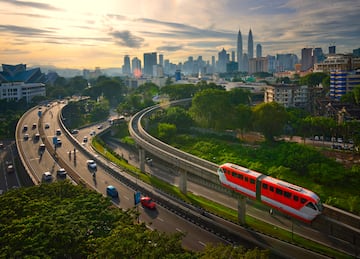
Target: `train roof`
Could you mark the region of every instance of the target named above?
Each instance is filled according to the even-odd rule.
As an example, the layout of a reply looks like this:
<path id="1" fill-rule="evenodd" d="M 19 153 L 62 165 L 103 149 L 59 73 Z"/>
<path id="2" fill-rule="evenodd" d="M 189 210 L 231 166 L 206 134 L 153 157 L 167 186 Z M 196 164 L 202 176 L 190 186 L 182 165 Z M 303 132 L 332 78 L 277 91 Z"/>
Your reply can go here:
<path id="1" fill-rule="evenodd" d="M 293 192 L 298 192 L 304 194 L 313 198 L 316 200 L 319 200 L 319 197 L 313 192 L 305 188 L 289 183 L 269 176 L 267 176 L 262 179 L 263 183 L 265 181 L 269 183 L 272 183 L 279 186 L 287 188 Z"/>
<path id="2" fill-rule="evenodd" d="M 230 163 L 226 163 L 220 166 L 223 167 L 229 167 L 236 170 L 241 171 L 242 173 L 250 175 L 254 177 L 254 178 L 258 178 L 259 176 L 264 175 L 260 173 L 249 169 L 235 164 Z"/>

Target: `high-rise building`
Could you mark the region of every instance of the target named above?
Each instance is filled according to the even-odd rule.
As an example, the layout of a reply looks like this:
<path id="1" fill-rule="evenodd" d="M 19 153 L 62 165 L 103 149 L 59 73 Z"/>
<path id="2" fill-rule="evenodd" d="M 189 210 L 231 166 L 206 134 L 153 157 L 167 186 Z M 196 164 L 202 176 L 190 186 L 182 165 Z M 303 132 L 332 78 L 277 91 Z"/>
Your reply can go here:
<path id="1" fill-rule="evenodd" d="M 258 58 L 262 57 L 262 48 L 261 44 L 257 44 L 256 49 L 256 58 Z"/>
<path id="2" fill-rule="evenodd" d="M 159 54 L 159 66 L 160 64 L 163 68 L 164 66 L 164 58 L 163 54 Z"/>
<path id="3" fill-rule="evenodd" d="M 128 55 L 125 55 L 124 58 L 124 63 L 122 69 L 122 73 L 125 75 L 129 75 L 131 74 L 130 59 Z"/>
<path id="4" fill-rule="evenodd" d="M 157 53 L 155 52 L 151 52 L 153 53 L 144 53 L 144 69 L 143 71 L 144 75 L 149 76 L 153 76 L 153 66 L 156 65 L 157 65 Z"/>
<path id="5" fill-rule="evenodd" d="M 318 47 L 316 48 L 314 48 L 313 53 L 313 61 L 314 63 L 318 63 L 324 61 L 325 57 L 323 53 L 322 48 Z"/>
<path id="6" fill-rule="evenodd" d="M 312 48 L 303 48 L 301 51 L 301 71 L 306 71 L 312 68 L 314 63 L 313 62 L 313 58 L 312 54 L 313 50 Z"/>
<path id="7" fill-rule="evenodd" d="M 360 48 L 356 48 L 358 49 L 353 49 L 353 56 L 356 57 L 360 57 Z"/>
<path id="8" fill-rule="evenodd" d="M 229 56 L 224 48 L 218 53 L 218 66 L 217 68 L 218 72 L 223 73 L 221 72 L 226 72 L 226 65 L 229 61 Z"/>
<path id="9" fill-rule="evenodd" d="M 277 54 L 276 57 L 276 70 L 274 71 L 279 72 L 290 71 L 295 69 L 295 64 L 298 63 L 298 59 L 297 55 L 289 53 L 290 54 Z"/>
<path id="10" fill-rule="evenodd" d="M 242 66 L 243 62 L 243 53 L 242 36 L 240 31 L 240 29 L 238 33 L 237 44 L 237 57 L 238 67 L 238 71 L 242 71 L 243 70 Z"/>
<path id="11" fill-rule="evenodd" d="M 334 45 L 330 46 L 329 47 L 329 54 L 336 54 L 336 46 Z"/>
<path id="12" fill-rule="evenodd" d="M 136 77 L 138 78 L 141 77 L 142 72 L 141 71 L 141 60 L 136 57 L 135 56 L 132 60 L 132 74 Z"/>
<path id="13" fill-rule="evenodd" d="M 231 54 L 231 61 L 234 62 L 235 62 L 235 51 L 232 51 Z"/>
<path id="14" fill-rule="evenodd" d="M 250 59 L 254 57 L 253 50 L 254 49 L 253 44 L 253 38 L 251 29 L 250 29 L 248 37 L 248 59 Z"/>

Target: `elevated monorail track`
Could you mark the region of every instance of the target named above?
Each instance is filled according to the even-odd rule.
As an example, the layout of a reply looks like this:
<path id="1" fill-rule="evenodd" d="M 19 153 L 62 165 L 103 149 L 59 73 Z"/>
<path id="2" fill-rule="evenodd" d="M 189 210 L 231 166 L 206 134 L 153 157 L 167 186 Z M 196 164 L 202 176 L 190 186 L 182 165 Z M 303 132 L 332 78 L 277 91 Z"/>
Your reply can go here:
<path id="1" fill-rule="evenodd" d="M 216 191 L 227 194 L 231 196 L 231 192 L 220 185 L 217 173 L 217 169 L 219 165 L 182 151 L 167 144 L 155 138 L 148 133 L 145 128 L 148 120 L 151 114 L 162 108 L 162 105 L 156 105 L 145 109 L 134 115 L 130 120 L 129 129 L 130 134 L 138 145 L 141 148 L 155 156 L 187 172 L 191 179 L 194 183 L 202 184 Z M 324 213 L 313 222 L 312 227 L 331 237 L 335 240 L 337 239 L 347 244 L 350 250 L 353 250 L 355 255 L 359 254 L 358 247 L 360 247 L 360 217 L 356 215 L 352 214 L 325 204 Z M 168 105 L 182 105 L 191 101 L 191 99 L 182 99 L 184 100 L 173 101 Z"/>

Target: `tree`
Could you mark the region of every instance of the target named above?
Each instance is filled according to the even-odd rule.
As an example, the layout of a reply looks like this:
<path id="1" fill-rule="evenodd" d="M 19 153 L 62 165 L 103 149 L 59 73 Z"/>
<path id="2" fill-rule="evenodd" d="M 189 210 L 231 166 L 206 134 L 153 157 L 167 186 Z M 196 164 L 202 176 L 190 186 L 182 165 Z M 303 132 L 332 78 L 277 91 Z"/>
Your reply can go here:
<path id="1" fill-rule="evenodd" d="M 191 98 L 198 90 L 198 89 L 195 85 L 191 84 L 169 84 L 171 85 L 167 85 L 161 88 L 160 93 L 168 95 L 171 100 L 176 100 L 180 99 Z"/>
<path id="2" fill-rule="evenodd" d="M 218 130 L 223 129 L 230 129 L 229 120 L 229 114 L 231 114 L 233 107 L 229 103 L 229 93 L 223 90 L 208 89 L 197 93 L 194 97 L 192 101 L 192 105 L 189 112 L 194 121 L 200 126 L 206 128 L 210 128 Z"/>
<path id="3" fill-rule="evenodd" d="M 281 134 L 286 123 L 288 117 L 284 107 L 276 102 L 272 102 L 270 103 L 263 103 L 256 106 L 253 108 L 254 119 L 253 121 L 255 129 L 256 129 L 263 133 L 265 139 L 269 141 L 273 141 L 275 136 L 277 136 Z"/>
<path id="4" fill-rule="evenodd" d="M 96 192 L 72 184 L 68 181 L 60 181 L 54 183 L 12 190 L 0 196 L 1 207 L 0 214 L 0 258 L 117 258 L 141 258 L 145 256 L 149 258 L 196 258 L 193 252 L 184 250 L 181 246 L 181 235 L 169 235 L 149 230 L 145 224 L 136 224 L 137 213 L 133 210 L 120 210 L 112 205 L 109 199 Z"/>
<path id="5" fill-rule="evenodd" d="M 243 136 L 244 131 L 252 128 L 252 111 L 250 107 L 246 105 L 240 104 L 237 106 L 236 106 L 234 110 L 235 114 L 234 123 L 234 127 L 240 129 L 241 135 Z"/>
<path id="6" fill-rule="evenodd" d="M 173 106 L 175 107 L 170 107 L 166 109 L 165 114 L 161 114 L 160 121 L 166 123 L 174 124 L 179 129 L 189 129 L 189 128 L 193 123 L 193 122 L 188 112 L 183 108 L 178 106 Z"/>
<path id="7" fill-rule="evenodd" d="M 322 83 L 325 78 L 325 81 L 327 77 L 329 77 L 330 76 L 326 73 L 321 72 L 317 72 L 315 73 L 311 73 L 305 76 L 300 78 L 300 84 L 303 85 L 308 85 L 309 87 L 313 87 L 317 86 L 321 83 Z"/>
<path id="8" fill-rule="evenodd" d="M 160 139 L 167 142 L 173 138 L 174 137 L 175 137 L 177 131 L 176 126 L 176 125 L 168 123 L 159 123 L 158 126 L 158 133 L 159 139 Z"/>

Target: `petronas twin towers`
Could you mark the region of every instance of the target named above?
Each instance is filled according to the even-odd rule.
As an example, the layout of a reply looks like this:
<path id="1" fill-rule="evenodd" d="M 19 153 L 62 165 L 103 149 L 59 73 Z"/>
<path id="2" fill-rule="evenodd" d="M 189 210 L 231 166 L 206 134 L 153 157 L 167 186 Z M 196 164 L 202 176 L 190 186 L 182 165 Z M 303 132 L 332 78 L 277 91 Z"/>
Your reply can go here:
<path id="1" fill-rule="evenodd" d="M 243 53 L 243 48 L 241 31 L 239 30 L 238 34 L 237 43 L 237 55 L 238 67 L 238 71 L 248 71 L 248 61 L 249 59 L 254 57 L 253 48 L 254 50 L 253 43 L 253 38 L 251 28 L 248 35 L 248 52 L 247 54 Z"/>

